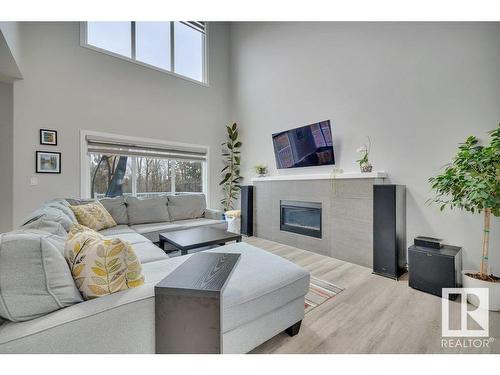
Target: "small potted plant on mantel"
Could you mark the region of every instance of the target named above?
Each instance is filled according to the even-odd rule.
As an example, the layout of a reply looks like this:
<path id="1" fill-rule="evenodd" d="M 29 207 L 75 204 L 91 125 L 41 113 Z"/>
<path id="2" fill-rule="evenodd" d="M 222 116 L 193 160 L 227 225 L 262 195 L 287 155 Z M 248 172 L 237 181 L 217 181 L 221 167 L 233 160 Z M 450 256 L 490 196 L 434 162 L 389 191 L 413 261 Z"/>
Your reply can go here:
<path id="1" fill-rule="evenodd" d="M 431 201 L 439 204 L 442 212 L 446 207 L 463 209 L 472 213 L 482 213 L 484 217 L 484 224 L 482 254 L 479 271 L 463 271 L 463 286 L 467 288 L 489 288 L 489 309 L 495 311 L 500 310 L 500 277 L 488 272 L 488 265 L 490 230 L 491 216 L 500 217 L 500 125 L 490 133 L 491 140 L 489 145 L 480 145 L 479 140 L 473 136 L 468 137 L 465 143 L 461 144 L 457 154 L 451 163 L 446 165 L 443 173 L 428 180 L 437 194 Z M 477 307 L 479 302 L 475 296 L 469 296 L 468 301 Z"/>
<path id="2" fill-rule="evenodd" d="M 254 166 L 254 169 L 258 176 L 259 177 L 263 177 L 267 175 L 268 170 L 266 165 L 262 164 L 258 164 Z"/>
<path id="3" fill-rule="evenodd" d="M 371 141 L 369 137 L 367 137 L 368 141 L 368 145 L 366 144 L 365 144 L 357 149 L 357 152 L 361 154 L 361 158 L 357 161 L 360 167 L 360 171 L 363 173 L 367 173 L 372 172 L 372 166 L 369 161 L 368 157 L 370 152 L 371 146 Z"/>

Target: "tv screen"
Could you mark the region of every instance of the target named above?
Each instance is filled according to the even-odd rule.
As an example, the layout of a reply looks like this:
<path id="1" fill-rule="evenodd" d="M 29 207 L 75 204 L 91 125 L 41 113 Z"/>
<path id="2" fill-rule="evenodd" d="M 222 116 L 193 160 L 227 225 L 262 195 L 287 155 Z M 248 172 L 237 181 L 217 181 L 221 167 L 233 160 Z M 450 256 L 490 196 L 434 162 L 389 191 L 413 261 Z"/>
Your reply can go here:
<path id="1" fill-rule="evenodd" d="M 325 121 L 274 134 L 272 135 L 276 161 L 278 169 L 327 165 L 335 164 L 334 152 L 332 140 L 330 121 Z"/>

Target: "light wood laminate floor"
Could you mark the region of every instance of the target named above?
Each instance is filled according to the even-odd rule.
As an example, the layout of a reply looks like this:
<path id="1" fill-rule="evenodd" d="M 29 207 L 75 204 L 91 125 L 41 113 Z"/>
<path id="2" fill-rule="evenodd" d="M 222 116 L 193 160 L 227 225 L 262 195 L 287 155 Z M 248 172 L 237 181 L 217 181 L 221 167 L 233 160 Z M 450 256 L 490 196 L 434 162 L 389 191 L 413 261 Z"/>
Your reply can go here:
<path id="1" fill-rule="evenodd" d="M 310 271 L 312 276 L 331 282 L 345 290 L 335 297 L 312 310 L 305 316 L 299 335 L 292 337 L 281 333 L 253 350 L 252 353 L 416 353 L 500 353 L 500 312 L 490 312 L 490 339 L 486 347 L 478 348 L 443 348 L 441 341 L 441 298 L 409 288 L 407 278 L 397 281 L 371 274 L 371 269 L 274 242 L 253 237 L 243 239 L 248 243 L 285 258 Z M 458 302 L 451 302 L 452 318 L 451 328 L 459 327 Z"/>

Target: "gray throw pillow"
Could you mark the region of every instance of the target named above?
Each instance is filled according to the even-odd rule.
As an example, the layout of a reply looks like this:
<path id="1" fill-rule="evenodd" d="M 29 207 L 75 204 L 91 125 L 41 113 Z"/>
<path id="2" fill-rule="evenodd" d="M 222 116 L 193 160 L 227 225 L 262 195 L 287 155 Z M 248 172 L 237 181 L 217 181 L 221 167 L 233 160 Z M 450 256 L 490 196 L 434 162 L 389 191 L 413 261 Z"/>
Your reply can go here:
<path id="1" fill-rule="evenodd" d="M 73 212 L 70 208 L 70 204 L 65 200 L 60 198 L 57 198 L 50 201 L 43 203 L 42 207 L 52 207 L 58 209 L 64 213 L 72 222 L 76 224 L 78 222 Z"/>
<path id="2" fill-rule="evenodd" d="M 74 283 L 70 270 L 58 246 L 64 246 L 64 238 L 45 232 L 33 229 L 22 229 L 0 235 L 0 317 L 6 320 L 17 322 L 31 320 L 67 306 L 81 302 L 82 298 Z"/>
<path id="3" fill-rule="evenodd" d="M 206 202 L 204 194 L 183 194 L 181 195 L 173 195 L 169 196 L 168 201 L 168 207 L 169 213 L 173 221 L 188 219 L 193 219 L 203 217 L 206 207 Z"/>
<path id="4" fill-rule="evenodd" d="M 43 216 L 29 223 L 24 225 L 21 229 L 33 229 L 42 231 L 59 236 L 64 238 L 68 235 L 64 228 L 60 223 L 54 221 L 50 221 L 50 220 Z"/>
<path id="5" fill-rule="evenodd" d="M 167 207 L 168 197 L 165 195 L 155 197 L 141 199 L 134 197 L 127 197 L 126 202 L 129 224 L 131 225 L 151 223 L 171 221 Z"/>
<path id="6" fill-rule="evenodd" d="M 67 233 L 71 226 L 76 223 L 67 215 L 59 208 L 51 206 L 44 205 L 39 208 L 29 215 L 25 220 L 23 225 L 26 225 L 35 221 L 43 217 L 49 221 L 60 223 L 64 228 Z"/>
<path id="7" fill-rule="evenodd" d="M 127 208 L 125 203 L 125 199 L 122 195 L 118 197 L 110 198 L 104 198 L 99 200 L 100 202 L 110 214 L 118 225 L 128 225 L 128 221 Z"/>

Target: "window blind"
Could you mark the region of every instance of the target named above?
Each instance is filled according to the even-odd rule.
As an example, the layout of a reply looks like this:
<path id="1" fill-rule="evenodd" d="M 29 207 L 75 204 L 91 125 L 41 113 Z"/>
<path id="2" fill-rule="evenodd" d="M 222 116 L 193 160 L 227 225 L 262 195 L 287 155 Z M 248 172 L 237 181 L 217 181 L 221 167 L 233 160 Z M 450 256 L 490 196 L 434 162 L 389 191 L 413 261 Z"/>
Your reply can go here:
<path id="1" fill-rule="evenodd" d="M 200 32 L 205 34 L 206 32 L 206 22 L 202 21 L 182 21 L 180 22 Z"/>
<path id="2" fill-rule="evenodd" d="M 87 137 L 87 149 L 88 153 L 93 153 L 115 155 L 131 156 L 153 158 L 158 158 L 182 160 L 193 160 L 204 161 L 207 157 L 207 151 L 199 148 L 182 148 L 180 147 L 155 145 L 153 146 L 111 141 L 94 139 Z"/>

